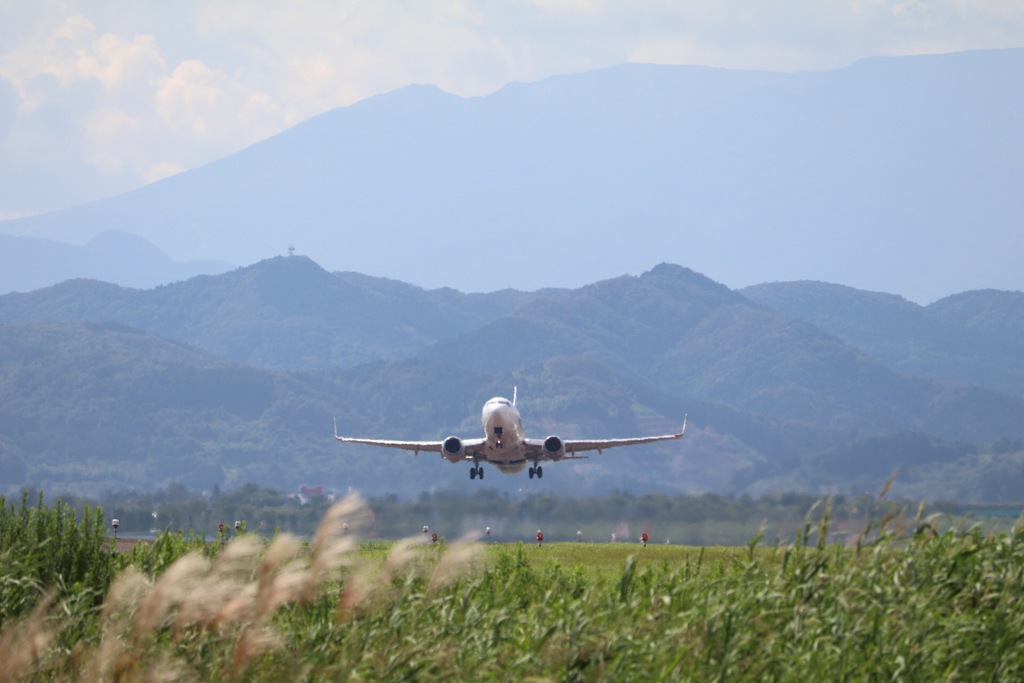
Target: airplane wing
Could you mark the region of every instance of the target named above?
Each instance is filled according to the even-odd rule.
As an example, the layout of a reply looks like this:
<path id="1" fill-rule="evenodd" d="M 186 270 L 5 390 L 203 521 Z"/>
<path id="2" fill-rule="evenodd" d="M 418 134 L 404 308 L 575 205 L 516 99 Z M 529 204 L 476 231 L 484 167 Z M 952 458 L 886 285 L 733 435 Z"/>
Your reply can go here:
<path id="1" fill-rule="evenodd" d="M 414 451 L 417 455 L 419 451 L 429 452 L 442 452 L 444 441 L 410 441 L 374 439 L 340 436 L 337 432 L 337 427 L 335 421 L 335 438 L 340 442 L 361 444 L 396 449 Z M 484 442 L 483 438 L 461 440 L 467 459 L 472 459 L 473 454 Z"/>
<path id="2" fill-rule="evenodd" d="M 605 449 L 623 446 L 637 445 L 677 439 L 684 437 L 686 426 L 685 416 L 681 429 L 678 433 L 654 436 L 611 439 L 583 440 L 584 439 L 564 440 L 564 456 L 557 456 L 549 452 L 545 447 L 545 439 L 526 439 L 525 443 L 529 452 L 529 459 L 550 460 L 587 458 L 576 454 L 583 452 L 596 450 L 600 453 Z"/>
<path id="3" fill-rule="evenodd" d="M 390 440 L 370 439 L 341 436 L 336 434 L 335 437 L 339 442 L 362 444 L 396 449 L 409 450 L 417 452 L 421 451 L 432 452 L 441 452 L 443 443 L 440 441 L 412 441 Z"/>

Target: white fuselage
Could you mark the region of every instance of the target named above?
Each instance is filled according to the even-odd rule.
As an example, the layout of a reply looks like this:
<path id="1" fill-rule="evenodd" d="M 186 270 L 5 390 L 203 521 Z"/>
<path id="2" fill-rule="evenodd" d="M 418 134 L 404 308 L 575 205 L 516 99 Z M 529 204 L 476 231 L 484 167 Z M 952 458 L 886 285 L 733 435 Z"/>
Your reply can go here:
<path id="1" fill-rule="evenodd" d="M 515 473 L 521 471 L 527 464 L 523 442 L 524 437 L 520 415 L 514 404 L 506 398 L 496 397 L 487 401 L 482 410 L 482 424 L 484 432 L 486 457 L 489 462 L 505 473 Z"/>
<path id="2" fill-rule="evenodd" d="M 361 444 L 416 452 L 436 452 L 451 463 L 471 462 L 470 479 L 483 478 L 484 470 L 480 463 L 488 462 L 504 473 L 512 474 L 523 470 L 530 464 L 528 472 L 531 479 L 543 477 L 543 463 L 589 457 L 580 453 L 619 447 L 653 443 L 683 437 L 686 424 L 685 415 L 682 429 L 677 433 L 663 435 L 608 439 L 563 439 L 554 434 L 543 438 L 525 438 L 514 392 L 512 401 L 502 397 L 493 397 L 484 404 L 481 416 L 484 438 L 463 439 L 453 435 L 441 440 L 426 440 L 422 441 L 349 437 L 338 435 L 336 421 L 334 437 L 340 442 Z"/>

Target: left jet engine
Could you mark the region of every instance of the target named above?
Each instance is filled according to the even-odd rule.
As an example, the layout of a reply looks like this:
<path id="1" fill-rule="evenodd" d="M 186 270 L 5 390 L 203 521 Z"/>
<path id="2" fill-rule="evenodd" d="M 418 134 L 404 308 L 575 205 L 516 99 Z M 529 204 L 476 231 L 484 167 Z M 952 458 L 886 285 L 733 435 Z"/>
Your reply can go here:
<path id="1" fill-rule="evenodd" d="M 461 440 L 455 436 L 450 436 L 443 441 L 442 448 L 442 455 L 448 460 L 453 463 L 459 462 L 465 459 L 464 449 Z"/>
<path id="2" fill-rule="evenodd" d="M 557 436 L 552 435 L 547 437 L 544 441 L 543 446 L 545 453 L 549 459 L 554 461 L 561 460 L 565 455 L 565 446 L 563 441 Z"/>

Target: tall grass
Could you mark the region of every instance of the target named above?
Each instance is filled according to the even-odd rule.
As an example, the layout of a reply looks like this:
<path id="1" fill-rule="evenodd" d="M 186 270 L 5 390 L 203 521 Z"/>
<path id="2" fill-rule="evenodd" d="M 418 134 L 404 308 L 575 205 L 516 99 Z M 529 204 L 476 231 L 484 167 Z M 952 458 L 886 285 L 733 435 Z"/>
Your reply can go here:
<path id="1" fill-rule="evenodd" d="M 794 543 L 765 547 L 756 536 L 746 548 L 706 549 L 577 544 L 493 546 L 465 540 L 435 547 L 420 540 L 360 546 L 352 536 L 366 512 L 359 500 L 349 499 L 332 508 L 309 545 L 283 534 L 268 543 L 244 534 L 228 542 L 190 547 L 185 538 L 164 542 L 163 559 L 145 564 L 146 553 L 157 553 L 161 542 L 133 551 L 137 556 L 111 582 L 101 606 L 89 612 L 55 594 L 0 632 L 0 661 L 20 663 L 0 668 L 0 681 L 26 677 L 55 680 L 528 680 L 1021 680 L 1024 675 L 1024 526 L 1000 533 L 950 529 L 920 515 L 905 525 L 897 515 L 874 522 L 846 546 L 829 542 L 829 506 L 813 511 Z M 78 619 L 81 640 L 63 649 L 53 634 Z"/>
<path id="2" fill-rule="evenodd" d="M 86 508 L 80 516 L 60 500 L 53 506 L 46 505 L 41 494 L 34 505 L 30 504 L 28 494 L 24 492 L 19 505 L 0 497 L 0 593 L 0 625 L 36 603 L 47 590 L 56 589 L 66 597 L 75 593 L 84 600 L 93 599 L 98 605 L 117 568 L 115 560 L 106 537 L 106 529 L 101 510 Z"/>

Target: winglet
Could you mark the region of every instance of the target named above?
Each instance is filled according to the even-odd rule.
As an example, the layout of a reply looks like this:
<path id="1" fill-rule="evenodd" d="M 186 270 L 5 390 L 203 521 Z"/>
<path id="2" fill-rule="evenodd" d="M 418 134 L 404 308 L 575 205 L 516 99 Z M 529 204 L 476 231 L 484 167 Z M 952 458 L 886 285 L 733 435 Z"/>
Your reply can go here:
<path id="1" fill-rule="evenodd" d="M 517 393 L 517 386 L 514 385 L 512 404 L 514 407 L 516 403 Z"/>
<path id="2" fill-rule="evenodd" d="M 336 417 L 333 418 L 334 424 L 334 436 L 337 440 L 341 440 L 341 437 L 338 435 L 337 430 L 337 426 Z"/>
<path id="3" fill-rule="evenodd" d="M 680 439 L 685 433 L 686 429 L 687 418 L 687 414 L 684 414 L 684 418 L 681 431 L 680 431 L 679 435 Z"/>

